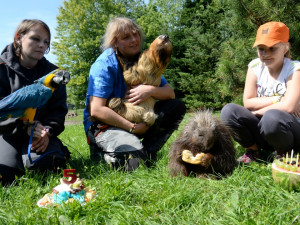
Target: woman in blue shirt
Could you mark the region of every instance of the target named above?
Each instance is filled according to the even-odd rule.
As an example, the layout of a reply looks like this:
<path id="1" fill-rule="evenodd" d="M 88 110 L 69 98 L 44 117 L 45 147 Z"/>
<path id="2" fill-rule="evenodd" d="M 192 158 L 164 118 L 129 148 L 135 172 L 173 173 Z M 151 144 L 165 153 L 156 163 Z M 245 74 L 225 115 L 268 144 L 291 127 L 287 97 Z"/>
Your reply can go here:
<path id="1" fill-rule="evenodd" d="M 135 86 L 126 92 L 127 87 L 124 81 L 122 68 L 118 59 L 120 59 L 128 65 L 137 61 L 141 48 L 141 44 L 142 32 L 140 27 L 130 19 L 122 17 L 118 17 L 109 22 L 103 41 L 103 46 L 104 52 L 99 56 L 90 69 L 88 90 L 86 100 L 86 107 L 84 113 L 84 125 L 87 136 L 90 143 L 91 159 L 96 160 L 100 159 L 100 155 L 108 163 L 117 168 L 125 166 L 125 169 L 129 171 L 138 168 L 140 161 L 148 159 L 156 160 L 156 153 L 160 149 L 180 123 L 185 113 L 186 109 L 184 103 L 174 98 L 176 97 L 173 89 L 168 83 L 164 77 L 161 77 L 161 83 L 159 87 L 148 85 L 139 85 Z M 158 116 L 154 125 L 150 127 L 143 123 L 134 124 L 122 117 L 111 109 L 107 107 L 107 100 L 114 97 L 119 98 L 126 98 L 133 104 L 138 104 L 151 96 L 158 100 L 155 106 L 155 112 Z M 143 141 L 139 141 L 142 137 Z"/>

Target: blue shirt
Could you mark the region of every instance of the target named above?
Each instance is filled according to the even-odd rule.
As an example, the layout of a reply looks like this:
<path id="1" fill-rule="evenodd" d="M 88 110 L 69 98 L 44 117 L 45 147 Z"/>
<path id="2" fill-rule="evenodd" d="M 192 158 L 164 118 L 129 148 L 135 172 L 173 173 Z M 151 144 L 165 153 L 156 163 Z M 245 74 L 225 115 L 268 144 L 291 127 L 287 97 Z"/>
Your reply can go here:
<path id="1" fill-rule="evenodd" d="M 89 101 L 91 95 L 97 97 L 108 99 L 113 98 L 111 97 L 121 98 L 125 97 L 127 87 L 124 80 L 123 73 L 122 69 L 112 48 L 109 48 L 102 53 L 96 60 L 91 67 L 90 71 L 89 76 L 88 88 L 86 98 L 86 106 Z M 86 107 L 84 110 L 84 119 L 83 121 L 85 132 L 87 132 L 92 123 L 89 119 L 89 114 Z M 160 86 L 163 86 L 168 83 L 162 75 L 161 82 Z"/>

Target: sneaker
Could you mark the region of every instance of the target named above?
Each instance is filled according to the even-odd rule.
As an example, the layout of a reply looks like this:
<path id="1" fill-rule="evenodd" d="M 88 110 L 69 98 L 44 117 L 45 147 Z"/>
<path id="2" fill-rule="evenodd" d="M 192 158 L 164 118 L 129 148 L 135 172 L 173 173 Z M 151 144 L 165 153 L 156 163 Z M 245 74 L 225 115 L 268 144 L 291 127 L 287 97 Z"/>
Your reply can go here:
<path id="1" fill-rule="evenodd" d="M 259 150 L 251 150 L 247 149 L 244 155 L 240 156 L 237 160 L 238 164 L 239 163 L 249 164 L 255 161 L 257 161 L 257 158 L 258 160 L 260 153 L 259 155 Z"/>

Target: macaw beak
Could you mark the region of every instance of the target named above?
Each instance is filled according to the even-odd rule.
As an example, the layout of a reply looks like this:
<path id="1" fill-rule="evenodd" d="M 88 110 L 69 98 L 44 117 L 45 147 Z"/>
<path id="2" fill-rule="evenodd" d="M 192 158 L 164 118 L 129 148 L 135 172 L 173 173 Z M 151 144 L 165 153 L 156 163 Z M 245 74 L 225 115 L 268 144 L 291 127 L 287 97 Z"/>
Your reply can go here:
<path id="1" fill-rule="evenodd" d="M 67 71 L 63 70 L 57 70 L 59 71 L 55 72 L 55 76 L 53 77 L 52 81 L 58 85 L 58 86 L 62 85 L 66 85 L 69 81 L 70 79 L 70 75 Z"/>

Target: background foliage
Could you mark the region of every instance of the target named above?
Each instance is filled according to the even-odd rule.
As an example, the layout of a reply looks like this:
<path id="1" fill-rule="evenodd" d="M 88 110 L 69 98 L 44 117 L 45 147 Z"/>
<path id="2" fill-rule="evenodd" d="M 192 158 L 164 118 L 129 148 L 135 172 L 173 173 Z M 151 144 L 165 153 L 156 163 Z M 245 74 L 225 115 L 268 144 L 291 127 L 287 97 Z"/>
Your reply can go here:
<path id="1" fill-rule="evenodd" d="M 68 94 L 70 103 L 74 104 L 80 109 L 84 104 L 90 66 L 101 53 L 101 38 L 110 19 L 116 16 L 125 16 L 133 19 L 141 26 L 145 34 L 144 48 L 148 47 L 155 37 L 161 34 L 168 34 L 174 46 L 173 56 L 170 64 L 164 75 L 175 89 L 177 97 L 183 99 L 190 108 L 201 108 L 206 107 L 219 109 L 227 102 L 234 102 L 241 103 L 243 87 L 248 64 L 256 55 L 256 50 L 252 48 L 255 38 L 257 28 L 262 24 L 269 21 L 283 21 L 290 29 L 290 41 L 292 48 L 292 55 L 294 59 L 299 59 L 300 49 L 300 12 L 300 2 L 296 0 L 246 0 L 150 0 L 146 3 L 142 0 L 69 0 L 64 2 L 57 17 L 58 24 L 57 31 L 57 40 L 53 47 L 58 58 L 58 65 L 69 70 L 72 76 L 71 82 L 68 86 Z"/>

